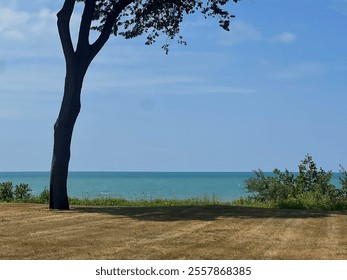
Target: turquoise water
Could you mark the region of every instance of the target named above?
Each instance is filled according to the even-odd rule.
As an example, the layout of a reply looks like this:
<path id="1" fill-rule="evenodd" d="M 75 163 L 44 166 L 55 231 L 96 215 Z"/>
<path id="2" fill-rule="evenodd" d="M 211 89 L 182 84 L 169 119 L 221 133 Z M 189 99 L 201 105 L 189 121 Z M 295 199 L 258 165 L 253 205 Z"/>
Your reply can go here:
<path id="1" fill-rule="evenodd" d="M 251 172 L 70 172 L 68 182 L 68 195 L 72 197 L 86 198 L 109 197 L 120 197 L 132 200 L 146 198 L 144 199 L 167 198 L 181 199 L 195 197 L 214 196 L 223 201 L 231 201 L 248 194 L 245 188 L 245 180 L 255 174 Z M 0 182 L 11 181 L 15 184 L 24 183 L 29 184 L 33 194 L 38 195 L 44 188 L 49 186 L 49 172 L 0 172 Z M 338 178 L 339 174 L 334 174 L 332 181 L 333 184 L 338 185 Z"/>
<path id="2" fill-rule="evenodd" d="M 120 197 L 130 199 L 137 199 L 172 198 L 181 199 L 199 196 L 215 196 L 224 201 L 235 199 L 246 194 L 244 187 L 244 180 L 253 174 L 252 173 L 234 172 L 217 173 L 203 172 L 70 172 L 68 182 L 68 194 L 72 197 L 88 198 L 105 197 Z M 0 172 L 0 182 L 7 181 L 11 181 L 15 184 L 23 183 L 27 183 L 35 195 L 40 193 L 44 188 L 49 186 L 49 172 Z"/>

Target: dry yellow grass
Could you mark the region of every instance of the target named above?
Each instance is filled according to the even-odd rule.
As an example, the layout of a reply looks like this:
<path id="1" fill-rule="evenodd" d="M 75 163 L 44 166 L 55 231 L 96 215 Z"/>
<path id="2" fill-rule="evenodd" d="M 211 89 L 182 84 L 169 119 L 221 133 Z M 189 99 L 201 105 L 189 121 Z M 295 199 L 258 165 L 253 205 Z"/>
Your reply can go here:
<path id="1" fill-rule="evenodd" d="M 69 211 L 49 211 L 45 205 L 0 203 L 0 259 L 164 259 L 347 259 L 347 212 L 332 212 L 289 210 L 263 209 L 226 206 L 196 207 L 74 207 Z"/>

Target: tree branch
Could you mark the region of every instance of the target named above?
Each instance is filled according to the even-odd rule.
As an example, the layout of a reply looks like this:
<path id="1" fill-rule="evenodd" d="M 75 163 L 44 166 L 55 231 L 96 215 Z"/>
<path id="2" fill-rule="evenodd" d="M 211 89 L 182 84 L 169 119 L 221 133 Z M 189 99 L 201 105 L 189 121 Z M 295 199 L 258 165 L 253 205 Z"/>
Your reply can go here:
<path id="1" fill-rule="evenodd" d="M 97 54 L 105 44 L 111 35 L 114 24 L 118 17 L 125 8 L 135 0 L 120 0 L 113 4 L 112 10 L 108 13 L 105 23 L 97 40 L 91 45 L 92 57 L 95 57 Z"/>
<path id="2" fill-rule="evenodd" d="M 65 0 L 62 8 L 57 14 L 57 23 L 60 40 L 62 45 L 63 51 L 65 57 L 66 63 L 70 63 L 72 59 L 74 54 L 74 50 L 71 38 L 70 27 L 69 25 L 70 21 L 74 8 L 75 4 L 75 0 Z"/>
<path id="3" fill-rule="evenodd" d="M 96 4 L 96 0 L 85 0 L 85 5 L 82 16 L 80 27 L 78 40 L 76 52 L 78 52 L 83 49 L 90 46 L 89 45 L 89 37 L 91 25 L 93 18 L 95 8 Z"/>

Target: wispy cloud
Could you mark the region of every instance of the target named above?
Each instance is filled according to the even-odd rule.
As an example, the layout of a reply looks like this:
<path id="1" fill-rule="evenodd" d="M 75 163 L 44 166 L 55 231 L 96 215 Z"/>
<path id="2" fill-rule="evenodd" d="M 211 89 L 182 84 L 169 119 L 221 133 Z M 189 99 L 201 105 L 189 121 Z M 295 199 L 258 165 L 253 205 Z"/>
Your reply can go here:
<path id="1" fill-rule="evenodd" d="M 5 65 L 13 65 L 17 63 L 25 63 L 26 61 L 35 59 L 35 63 L 41 63 L 43 58 L 62 58 L 62 53 L 56 26 L 56 17 L 55 12 L 46 8 L 34 11 L 24 11 L 11 7 L 6 7 L 4 8 L 0 8 L 0 36 L 1 40 L 0 49 L 0 60 L 2 60 Z"/>
<path id="2" fill-rule="evenodd" d="M 50 33 L 54 30 L 55 24 L 51 24 L 55 21 L 55 13 L 54 13 L 48 9 L 42 9 L 38 11 L 30 13 L 26 11 L 20 11 L 12 8 L 6 7 L 4 8 L 0 8 L 0 36 L 8 40 L 17 42 L 19 41 L 23 42 L 23 41 L 32 39 L 33 36 Z"/>
<path id="3" fill-rule="evenodd" d="M 177 75 L 173 76 L 169 76 L 161 75 L 163 76 L 149 75 L 146 77 L 138 75 L 136 77 L 132 77 L 128 75 L 122 75 L 119 79 L 115 80 L 107 77 L 102 78 L 102 75 L 100 78 L 100 82 L 101 83 L 97 82 L 99 79 L 87 80 L 85 82 L 87 88 L 88 85 L 88 89 L 95 89 L 95 90 L 104 88 L 109 89 L 125 88 L 129 90 L 137 90 L 141 89 L 140 92 L 152 89 L 156 89 L 159 87 L 163 90 L 159 92 L 166 92 L 170 91 L 178 85 L 185 85 L 193 83 L 201 83 L 201 79 L 193 77 L 181 76 Z M 95 75 L 101 75 L 99 72 Z"/>
<path id="4" fill-rule="evenodd" d="M 208 85 L 197 85 L 193 87 L 185 86 L 184 85 L 178 93 L 181 94 L 250 94 L 258 92 L 254 89 L 245 87 L 240 87 L 229 85 L 216 85 L 210 84 Z"/>
<path id="5" fill-rule="evenodd" d="M 261 32 L 250 24 L 240 21 L 235 21 L 232 26 L 230 30 L 230 32 L 224 32 L 223 30 L 222 36 L 219 42 L 221 46 L 233 46 L 233 45 L 249 41 L 257 41 L 261 39 Z"/>
<path id="6" fill-rule="evenodd" d="M 0 8 L 0 36 L 1 36 L 6 39 L 12 39 L 16 41 L 25 39 L 25 34 L 23 28 L 29 20 L 30 16 L 28 12 L 19 12 L 14 10 L 10 8 Z"/>
<path id="7" fill-rule="evenodd" d="M 234 23 L 230 31 L 231 32 L 223 32 L 220 40 L 219 44 L 223 46 L 232 46 L 240 43 L 244 43 L 252 41 L 255 42 L 255 41 L 284 43 L 286 44 L 293 43 L 297 39 L 297 35 L 295 33 L 286 31 L 282 32 L 271 37 L 264 36 L 260 30 L 250 24 L 240 21 Z"/>
<path id="8" fill-rule="evenodd" d="M 257 92 L 254 88 L 249 87 L 237 86 L 224 81 L 220 84 L 214 83 L 203 78 L 203 77 L 191 75 L 179 75 L 178 73 L 171 75 L 150 75 L 136 75 L 130 76 L 119 72 L 118 74 L 113 73 L 109 77 L 100 72 L 95 72 L 93 75 L 93 79 L 86 79 L 85 84 L 85 88 L 87 92 L 100 92 L 105 94 L 124 93 L 123 92 L 144 95 L 150 94 L 159 95 L 190 95 L 213 94 L 249 94 Z M 119 77 L 116 79 L 112 79 L 113 75 Z"/>
<path id="9" fill-rule="evenodd" d="M 278 80 L 284 80 L 303 79 L 315 77 L 319 77 L 323 76 L 326 72 L 326 70 L 324 66 L 321 62 L 317 61 L 302 61 L 304 62 L 300 62 L 288 65 L 281 68 L 276 69 L 275 73 L 272 73 L 272 78 L 274 78 Z"/>
<path id="10" fill-rule="evenodd" d="M 293 43 L 296 39 L 297 36 L 293 33 L 289 32 L 283 32 L 279 34 L 278 34 L 272 38 L 272 41 L 276 42 L 285 43 Z"/>
<path id="11" fill-rule="evenodd" d="M 347 15 L 347 0 L 335 0 L 330 2 L 332 3 L 327 7 L 329 10 L 333 10 L 343 15 Z"/>

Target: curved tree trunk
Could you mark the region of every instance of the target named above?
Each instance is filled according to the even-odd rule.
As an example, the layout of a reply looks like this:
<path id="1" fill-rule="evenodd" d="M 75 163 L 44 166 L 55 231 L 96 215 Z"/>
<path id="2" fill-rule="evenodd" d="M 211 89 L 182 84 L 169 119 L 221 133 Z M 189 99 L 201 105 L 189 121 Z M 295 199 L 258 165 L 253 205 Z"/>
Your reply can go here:
<path id="1" fill-rule="evenodd" d="M 84 4 L 76 50 L 75 51 L 72 43 L 69 24 L 74 8 L 76 0 L 65 0 L 62 8 L 57 15 L 58 20 L 57 25 L 66 63 L 66 72 L 64 94 L 59 115 L 54 126 L 54 142 L 50 181 L 50 197 L 49 208 L 62 210 L 69 209 L 69 205 L 67 193 L 67 185 L 68 169 L 70 158 L 70 149 L 73 129 L 81 107 L 80 100 L 83 80 L 87 70 L 91 62 L 107 41 L 111 33 L 115 21 L 123 9 L 134 0 L 130 0 L 116 1 L 107 16 L 103 27 L 99 36 L 93 44 L 89 44 L 89 37 L 91 25 L 94 15 L 96 4 L 96 0 L 85 0 Z"/>
<path id="2" fill-rule="evenodd" d="M 54 126 L 54 143 L 51 169 L 50 184 L 50 198 L 49 209 L 69 209 L 69 206 L 67 192 L 67 185 L 68 169 L 70 157 L 70 149 L 73 129 L 81 107 L 80 99 L 83 79 L 85 71 L 81 70 L 81 66 L 76 65 L 67 67 L 65 82 L 64 95 L 59 115 Z"/>

